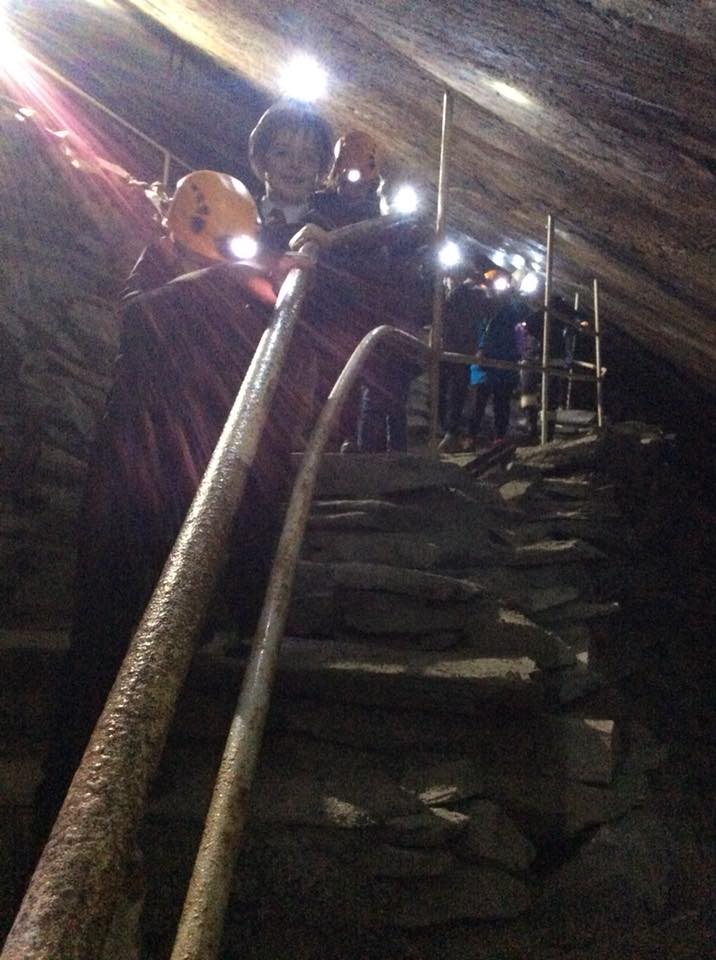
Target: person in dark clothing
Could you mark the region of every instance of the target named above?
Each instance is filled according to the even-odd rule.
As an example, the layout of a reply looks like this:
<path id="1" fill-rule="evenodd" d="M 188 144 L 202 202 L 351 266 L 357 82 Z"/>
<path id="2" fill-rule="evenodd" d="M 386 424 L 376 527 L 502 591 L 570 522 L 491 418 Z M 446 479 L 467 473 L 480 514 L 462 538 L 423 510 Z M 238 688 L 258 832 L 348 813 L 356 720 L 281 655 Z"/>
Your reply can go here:
<path id="1" fill-rule="evenodd" d="M 541 401 L 541 371 L 533 367 L 542 363 L 542 347 L 544 316 L 543 309 L 529 311 L 515 327 L 520 361 L 531 366 L 520 370 L 520 408 L 524 411 L 527 420 L 528 438 L 532 441 L 538 440 L 540 433 L 539 425 Z M 549 337 L 549 362 L 551 366 L 565 366 L 565 351 L 569 344 L 569 313 L 564 312 L 565 303 L 560 297 L 554 297 L 551 303 Z M 555 431 L 555 413 L 565 393 L 566 380 L 552 376 L 549 383 L 548 405 L 547 440 L 553 439 Z"/>
<path id="2" fill-rule="evenodd" d="M 509 273 L 496 269 L 485 272 L 489 292 L 485 307 L 484 324 L 478 345 L 478 357 L 517 364 L 518 359 L 515 327 L 528 313 L 529 309 L 512 285 Z M 516 370 L 482 367 L 478 363 L 471 369 L 471 380 L 475 387 L 475 406 L 471 429 L 473 436 L 477 436 L 487 403 L 492 397 L 495 442 L 504 442 L 508 428 L 510 416 L 510 401 L 518 379 Z"/>
<path id="3" fill-rule="evenodd" d="M 337 141 L 334 148 L 335 160 L 324 189 L 314 195 L 312 205 L 316 212 L 335 227 L 340 227 L 381 216 L 381 195 L 382 181 L 377 143 L 371 136 L 361 131 L 350 131 Z"/>
<path id="4" fill-rule="evenodd" d="M 414 274 L 415 262 L 430 230 L 429 225 L 416 224 L 417 229 L 396 223 L 396 230 L 381 231 L 379 241 L 368 239 L 346 251 L 345 260 L 334 256 L 331 248 L 322 251 L 319 257 L 312 294 L 306 311 L 312 318 L 312 348 L 316 345 L 320 365 L 319 408 L 354 349 L 365 335 L 378 326 L 387 324 L 414 334 L 420 331 L 429 315 L 429 305 Z M 361 371 L 360 407 L 358 421 L 346 418 L 342 439 L 355 441 L 354 452 L 399 452 L 407 448 L 407 421 L 406 400 L 410 384 L 421 368 L 385 341 L 378 345 Z M 382 252 L 378 264 L 370 255 L 377 245 Z M 342 260 L 352 267 L 341 265 Z"/>
<path id="5" fill-rule="evenodd" d="M 51 826 L 126 651 L 128 643 L 176 537 L 277 299 L 270 282 L 252 265 L 230 260 L 226 240 L 256 227 L 256 207 L 242 184 L 225 175 L 201 170 L 180 180 L 167 219 L 168 237 L 150 246 L 141 256 L 124 290 L 122 332 L 112 385 L 88 467 L 79 531 L 75 613 L 51 745 L 37 799 L 39 836 Z M 295 379 L 282 379 L 233 530 L 225 580 L 217 592 L 225 597 L 233 625 L 246 636 L 255 629 L 280 525 L 289 469 L 290 437 L 303 406 L 300 386 Z"/>
<path id="6" fill-rule="evenodd" d="M 533 442 L 539 438 L 539 417 L 541 373 L 536 367 L 541 363 L 542 314 L 538 311 L 533 311 L 515 325 L 515 335 L 519 360 L 523 367 L 519 370 L 520 408 L 526 416 L 528 439 Z"/>
<path id="7" fill-rule="evenodd" d="M 335 160 L 324 189 L 315 193 L 312 200 L 312 209 L 317 215 L 291 241 L 291 249 L 297 249 L 309 239 L 324 245 L 326 230 L 317 221 L 333 229 L 376 218 L 381 215 L 380 194 L 382 179 L 380 175 L 377 144 L 373 138 L 361 131 L 350 131 L 337 141 L 334 148 Z M 376 418 L 372 412 L 375 402 L 369 396 L 370 388 L 360 380 L 352 390 L 342 409 L 336 432 L 337 444 L 345 451 L 357 444 L 358 449 L 378 449 L 382 440 L 373 436 Z M 332 365 L 323 363 L 319 372 L 320 382 L 317 387 L 317 399 L 322 400 L 327 396 L 333 384 L 330 380 Z M 364 272 L 367 266 L 372 265 L 380 272 L 383 267 L 382 250 L 361 251 L 360 269 Z M 356 254 L 350 250 L 347 255 L 331 258 L 337 267 L 352 268 L 356 267 Z M 393 412 L 387 409 L 384 414 L 393 420 Z"/>
<path id="8" fill-rule="evenodd" d="M 258 201 L 259 216 L 262 226 L 262 243 L 278 253 L 287 252 L 292 237 L 306 224 L 313 223 L 323 228 L 331 228 L 334 224 L 317 210 L 315 200 L 316 192 L 329 172 L 332 156 L 333 135 L 328 122 L 309 105 L 290 100 L 282 100 L 273 104 L 260 118 L 249 137 L 249 158 L 252 170 L 263 185 L 263 192 Z"/>
<path id="9" fill-rule="evenodd" d="M 338 273 L 347 273 L 367 279 L 381 288 L 381 301 L 389 300 L 388 287 L 398 285 L 392 266 L 400 256 L 400 243 L 392 249 L 381 243 L 335 251 L 327 248 L 327 231 L 317 220 L 340 227 L 381 217 L 381 184 L 379 148 L 371 136 L 361 131 L 351 131 L 339 139 L 335 146 L 335 161 L 324 190 L 314 194 L 312 205 L 317 214 L 291 241 L 291 249 L 297 249 L 309 239 L 324 247 L 323 262 Z M 407 397 L 410 384 L 418 370 L 388 347 L 382 347 L 370 356 L 359 381 L 343 408 L 338 429 L 342 451 L 373 452 L 398 452 L 407 450 Z M 327 396 L 341 368 L 326 354 L 319 361 L 320 376 L 317 392 L 319 403 Z M 359 310 L 349 309 L 350 316 L 369 316 L 369 325 L 361 333 L 366 333 L 381 322 L 377 315 L 370 316 L 370 303 L 360 305 Z M 403 304 L 397 304 L 393 317 L 403 327 L 406 314 Z M 342 340 L 342 332 L 336 331 L 336 340 Z"/>
<path id="10" fill-rule="evenodd" d="M 485 288 L 474 276 L 468 276 L 459 283 L 454 284 L 445 302 L 443 321 L 443 346 L 446 351 L 468 354 L 475 354 L 487 297 Z M 440 409 L 439 416 L 444 435 L 439 445 L 441 452 L 455 452 L 459 447 L 459 435 L 462 415 L 470 383 L 470 366 L 460 364 L 442 363 L 440 373 Z"/>
<path id="11" fill-rule="evenodd" d="M 582 309 L 572 305 L 559 295 L 553 297 L 552 306 L 552 322 L 562 333 L 562 341 L 559 345 L 558 356 L 563 359 L 566 370 L 574 371 L 576 362 L 583 361 L 594 362 L 594 340 L 587 313 Z M 575 406 L 587 409 L 594 404 L 594 384 L 562 379 L 556 387 L 561 407 L 569 409 Z"/>

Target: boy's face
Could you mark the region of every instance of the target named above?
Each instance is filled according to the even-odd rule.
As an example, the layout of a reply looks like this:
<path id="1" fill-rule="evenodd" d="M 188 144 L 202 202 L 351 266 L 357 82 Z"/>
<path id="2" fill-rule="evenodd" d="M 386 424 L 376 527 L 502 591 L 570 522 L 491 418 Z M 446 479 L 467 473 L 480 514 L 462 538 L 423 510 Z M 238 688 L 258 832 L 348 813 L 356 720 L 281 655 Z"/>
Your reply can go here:
<path id="1" fill-rule="evenodd" d="M 320 167 L 320 155 L 313 131 L 302 129 L 293 130 L 287 129 L 277 133 L 265 158 L 265 181 L 267 193 L 272 199 L 294 204 L 303 202 L 315 188 Z"/>

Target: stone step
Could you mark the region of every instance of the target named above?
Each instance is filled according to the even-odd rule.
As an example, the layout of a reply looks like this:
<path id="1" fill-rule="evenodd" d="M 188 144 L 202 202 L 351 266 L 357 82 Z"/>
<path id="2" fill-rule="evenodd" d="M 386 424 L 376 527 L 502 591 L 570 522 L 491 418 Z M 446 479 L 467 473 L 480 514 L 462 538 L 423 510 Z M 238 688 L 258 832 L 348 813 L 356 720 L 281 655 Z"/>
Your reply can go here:
<path id="1" fill-rule="evenodd" d="M 427 651 L 347 640 L 330 642 L 299 638 L 287 638 L 282 645 L 275 690 L 279 696 L 300 696 L 384 707 L 407 708 L 471 716 L 479 715 L 484 708 L 499 705 L 508 710 L 527 712 L 537 709 L 543 702 L 542 676 L 534 659 L 526 656 L 478 656 L 470 649 Z M 203 656 L 199 653 L 190 679 L 201 689 L 213 691 L 217 697 L 228 688 L 232 694 L 237 690 L 244 663 L 237 657 Z"/>
<path id="2" fill-rule="evenodd" d="M 316 500 L 312 505 L 308 525 L 308 530 L 352 530 L 356 529 L 379 530 L 412 530 L 420 525 L 422 518 L 421 512 L 417 509 L 384 500 L 372 499 L 356 499 L 354 500 Z"/>
<path id="3" fill-rule="evenodd" d="M 344 498 L 349 497 L 368 498 L 424 489 L 450 487 L 459 489 L 474 487 L 474 479 L 457 466 L 432 459 L 402 454 L 349 454 L 345 455 L 326 453 L 322 459 L 316 483 L 316 497 L 321 498 Z"/>
<path id="4" fill-rule="evenodd" d="M 614 723 L 586 718 L 537 716 L 529 727 L 517 717 L 498 712 L 476 725 L 468 718 L 421 715 L 416 712 L 295 698 L 279 698 L 269 720 L 252 799 L 252 817 L 256 822 L 333 829 L 380 828 L 379 840 L 393 845 L 431 848 L 458 835 L 476 802 L 489 800 L 523 823 L 534 842 L 555 830 L 562 836 L 574 835 L 590 825 L 614 818 L 639 801 L 644 786 L 643 769 L 620 768 L 621 747 Z M 190 740 L 179 724 L 171 738 L 153 794 L 152 812 L 169 820 L 201 820 L 208 802 L 223 740 Z"/>
<path id="5" fill-rule="evenodd" d="M 597 465 L 603 449 L 602 439 L 595 431 L 571 440 L 558 440 L 539 446 L 517 448 L 514 459 L 515 471 L 519 468 L 528 468 L 534 475 L 574 473 L 592 469 Z"/>
<path id="6" fill-rule="evenodd" d="M 333 563 L 317 563 L 299 561 L 294 589 L 298 594 L 306 593 L 323 592 L 327 589 L 337 587 L 381 591 L 401 596 L 419 597 L 425 600 L 446 602 L 453 600 L 466 601 L 486 593 L 479 585 L 468 580 L 406 567 L 355 562 Z"/>

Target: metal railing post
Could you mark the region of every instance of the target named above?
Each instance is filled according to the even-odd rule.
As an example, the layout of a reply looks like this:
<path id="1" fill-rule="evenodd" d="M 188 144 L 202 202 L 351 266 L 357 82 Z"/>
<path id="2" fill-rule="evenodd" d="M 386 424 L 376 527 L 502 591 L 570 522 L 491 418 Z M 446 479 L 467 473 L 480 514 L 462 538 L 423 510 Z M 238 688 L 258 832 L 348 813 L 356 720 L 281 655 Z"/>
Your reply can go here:
<path id="1" fill-rule="evenodd" d="M 548 372 L 549 358 L 550 312 L 553 246 L 554 236 L 554 222 L 550 213 L 547 220 L 547 242 L 545 272 L 544 305 L 542 355 L 541 402 L 541 428 L 540 441 L 541 445 L 546 444 L 548 439 L 549 397 L 549 376 Z"/>
<path id="2" fill-rule="evenodd" d="M 1 960 L 87 960 L 100 954 L 121 883 L 121 872 L 143 813 L 150 782 L 160 758 L 178 698 L 213 589 L 223 563 L 232 520 L 242 495 L 248 471 L 253 461 L 284 358 L 310 279 L 306 270 L 293 269 L 282 286 L 272 322 L 263 335 L 204 476 L 148 606 L 133 637 L 126 656 L 41 857 L 3 951 Z"/>
<path id="3" fill-rule="evenodd" d="M 302 539 L 308 517 L 320 458 L 344 402 L 368 354 L 379 344 L 391 338 L 427 359 L 428 347 L 411 335 L 384 325 L 368 333 L 354 351 L 327 399 L 305 451 L 293 489 L 276 553 L 260 619 L 225 748 L 171 956 L 172 960 L 213 960 L 218 954 L 235 861 L 247 815 L 251 787 L 263 734 Z"/>
<path id="4" fill-rule="evenodd" d="M 429 434 L 430 451 L 437 453 L 439 417 L 440 375 L 440 361 L 442 350 L 443 336 L 444 281 L 441 267 L 436 260 L 433 290 L 433 310 L 429 341 L 429 345 L 432 352 L 429 370 L 430 403 Z M 435 236 L 436 259 L 444 238 L 447 212 L 450 137 L 453 112 L 453 93 L 446 88 L 443 95 L 442 125 Z"/>
<path id="5" fill-rule="evenodd" d="M 167 189 L 169 184 L 169 179 L 171 163 L 171 155 L 168 151 L 164 151 L 162 173 L 162 177 L 161 181 L 164 188 Z"/>
<path id="6" fill-rule="evenodd" d="M 574 353 L 569 364 L 568 373 L 569 371 L 569 377 L 567 381 L 565 396 L 565 409 L 570 411 L 571 405 L 573 382 L 574 358 Z M 579 308 L 579 291 L 575 291 L 574 301 L 575 323 L 576 321 L 576 315 Z M 577 333 L 576 331 L 571 334 L 574 346 L 573 351 L 577 348 Z"/>
<path id="7" fill-rule="evenodd" d="M 595 378 L 596 396 L 597 427 L 601 429 L 603 426 L 603 402 L 602 391 L 603 381 L 601 359 L 601 332 L 599 310 L 599 292 L 598 281 L 595 277 L 593 280 L 593 301 L 594 323 Z"/>

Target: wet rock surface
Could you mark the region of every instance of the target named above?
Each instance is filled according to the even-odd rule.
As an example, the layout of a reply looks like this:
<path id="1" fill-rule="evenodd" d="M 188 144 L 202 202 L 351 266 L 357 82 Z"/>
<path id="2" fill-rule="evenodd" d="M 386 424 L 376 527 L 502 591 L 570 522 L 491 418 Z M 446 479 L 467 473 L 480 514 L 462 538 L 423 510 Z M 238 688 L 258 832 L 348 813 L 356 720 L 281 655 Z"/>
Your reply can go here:
<path id="1" fill-rule="evenodd" d="M 0 243 L 0 619 L 3 627 L 31 622 L 55 628 L 70 619 L 76 525 L 87 458 L 109 386 L 120 331 L 116 303 L 123 280 L 149 234 L 152 216 L 147 201 L 118 176 L 99 168 L 75 142 L 33 123 L 19 123 L 8 103 L 0 102 L 0 161 L 4 172 L 0 206 L 4 226 Z"/>

